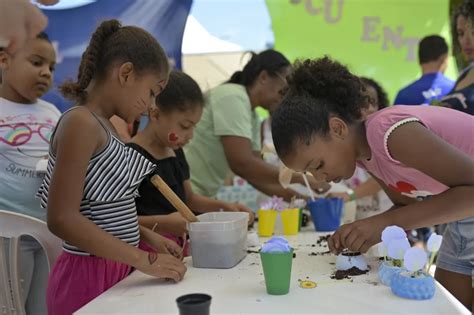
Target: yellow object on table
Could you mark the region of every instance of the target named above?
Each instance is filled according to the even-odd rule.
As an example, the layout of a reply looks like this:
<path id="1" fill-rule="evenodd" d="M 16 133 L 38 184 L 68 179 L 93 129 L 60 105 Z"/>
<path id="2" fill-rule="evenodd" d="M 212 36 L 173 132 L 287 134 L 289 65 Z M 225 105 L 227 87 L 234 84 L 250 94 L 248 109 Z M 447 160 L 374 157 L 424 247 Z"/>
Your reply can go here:
<path id="1" fill-rule="evenodd" d="M 283 234 L 286 235 L 297 235 L 298 233 L 299 221 L 300 216 L 299 215 L 300 210 L 297 208 L 293 208 L 295 209 L 286 209 L 282 211 L 281 212 L 281 216 L 283 227 Z"/>
<path id="2" fill-rule="evenodd" d="M 273 235 L 276 220 L 278 212 L 274 210 L 265 210 L 261 209 L 259 210 L 258 211 L 258 232 L 259 236 L 264 237 L 268 237 Z"/>

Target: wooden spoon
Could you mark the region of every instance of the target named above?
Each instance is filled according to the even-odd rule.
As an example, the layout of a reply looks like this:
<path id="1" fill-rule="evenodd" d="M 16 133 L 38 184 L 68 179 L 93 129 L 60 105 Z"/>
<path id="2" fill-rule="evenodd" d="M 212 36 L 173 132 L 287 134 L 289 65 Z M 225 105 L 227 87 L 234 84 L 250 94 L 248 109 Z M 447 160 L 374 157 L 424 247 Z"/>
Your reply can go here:
<path id="1" fill-rule="evenodd" d="M 152 175 L 151 181 L 153 184 L 165 197 L 177 210 L 187 221 L 191 222 L 195 222 L 199 221 L 198 219 L 185 203 L 175 194 L 162 178 L 158 175 Z"/>

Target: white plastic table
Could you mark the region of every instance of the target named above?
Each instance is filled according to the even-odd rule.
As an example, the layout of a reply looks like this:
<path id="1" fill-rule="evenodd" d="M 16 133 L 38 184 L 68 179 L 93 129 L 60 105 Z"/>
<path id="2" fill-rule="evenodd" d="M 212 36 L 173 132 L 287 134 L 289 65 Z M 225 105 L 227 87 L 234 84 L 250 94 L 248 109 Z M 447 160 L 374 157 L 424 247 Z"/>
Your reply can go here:
<path id="1" fill-rule="evenodd" d="M 377 269 L 379 264 L 376 258 L 369 258 L 371 270 L 368 274 L 354 277 L 350 280 L 337 280 L 329 279 L 334 270 L 335 255 L 309 255 L 313 253 L 327 251 L 327 247 L 312 246 L 323 233 L 316 233 L 308 229 L 297 236 L 287 238 L 296 250 L 296 256 L 293 260 L 291 286 L 289 294 L 281 296 L 270 296 L 266 292 L 259 254 L 251 253 L 233 269 L 194 269 L 190 258 L 186 259 L 188 270 L 183 281 L 177 284 L 161 281 L 137 271 L 79 310 L 76 314 L 178 314 L 178 309 L 175 301 L 179 296 L 191 293 L 206 293 L 212 296 L 211 314 L 259 314 L 263 313 L 280 314 L 321 314 L 336 313 L 383 314 L 390 313 L 415 314 L 419 313 L 430 314 L 471 314 L 450 293 L 437 283 L 435 296 L 432 300 L 416 301 L 400 298 L 392 294 L 390 288 L 378 283 Z M 318 285 L 313 289 L 304 289 L 299 286 L 299 280 L 314 280 Z"/>

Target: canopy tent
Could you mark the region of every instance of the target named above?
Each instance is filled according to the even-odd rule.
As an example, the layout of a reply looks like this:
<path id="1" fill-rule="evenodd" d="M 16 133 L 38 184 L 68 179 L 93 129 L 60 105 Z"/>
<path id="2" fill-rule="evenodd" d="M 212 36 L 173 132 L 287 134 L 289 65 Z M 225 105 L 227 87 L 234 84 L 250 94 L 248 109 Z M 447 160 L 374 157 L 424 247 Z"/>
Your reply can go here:
<path id="1" fill-rule="evenodd" d="M 206 90 L 228 80 L 234 71 L 241 70 L 251 55 L 245 52 L 252 51 L 257 52 L 273 46 L 274 40 L 270 17 L 264 0 L 231 0 L 223 1 L 201 0 L 194 0 L 186 25 L 184 33 L 182 51 L 183 57 L 183 70 L 189 74 L 198 82 L 202 89 Z"/>
<path id="2" fill-rule="evenodd" d="M 193 36 L 195 51 L 185 50 L 187 27 L 184 35 L 183 50 L 184 70 L 190 72 L 205 89 L 224 81 L 236 70 L 241 68 L 244 63 L 240 61 L 243 52 L 250 50 L 259 51 L 272 46 L 283 53 L 292 61 L 298 58 L 314 58 L 328 55 L 346 64 L 357 74 L 373 78 L 381 83 L 392 100 L 398 90 L 420 76 L 421 72 L 417 61 L 417 45 L 419 40 L 425 36 L 438 33 L 451 43 L 449 16 L 449 0 L 405 0 L 389 1 L 367 0 L 270 0 L 263 1 L 233 0 L 222 2 L 213 0 L 194 0 L 190 14 L 196 19 L 210 36 L 228 43 L 221 48 L 210 49 L 205 45 L 199 47 L 199 36 Z M 455 79 L 457 73 L 453 58 L 450 57 L 447 75 Z M 229 53 L 228 44 L 241 46 L 240 54 L 235 52 Z"/>

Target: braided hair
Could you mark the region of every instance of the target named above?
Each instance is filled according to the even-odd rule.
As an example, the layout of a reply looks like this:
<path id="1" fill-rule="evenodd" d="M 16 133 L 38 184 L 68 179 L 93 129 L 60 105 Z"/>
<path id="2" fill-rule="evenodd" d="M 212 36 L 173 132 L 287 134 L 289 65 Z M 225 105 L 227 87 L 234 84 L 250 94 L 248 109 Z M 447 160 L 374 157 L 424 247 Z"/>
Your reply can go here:
<path id="1" fill-rule="evenodd" d="M 138 73 L 148 72 L 165 73 L 169 73 L 169 66 L 166 54 L 160 45 L 152 35 L 146 31 L 140 28 L 132 26 L 122 26 L 118 20 L 113 19 L 102 22 L 93 34 L 88 46 L 82 56 L 77 77 L 77 81 L 67 81 L 59 87 L 64 96 L 77 102 L 83 105 L 87 100 L 87 88 L 92 80 L 101 80 L 105 79 L 107 73 L 110 68 L 118 63 L 131 62 Z"/>

